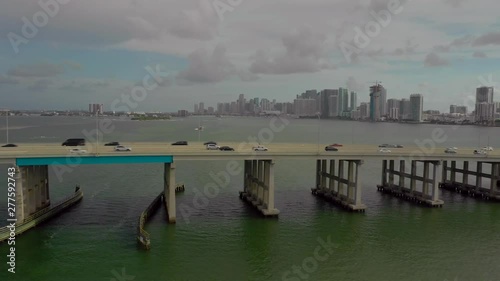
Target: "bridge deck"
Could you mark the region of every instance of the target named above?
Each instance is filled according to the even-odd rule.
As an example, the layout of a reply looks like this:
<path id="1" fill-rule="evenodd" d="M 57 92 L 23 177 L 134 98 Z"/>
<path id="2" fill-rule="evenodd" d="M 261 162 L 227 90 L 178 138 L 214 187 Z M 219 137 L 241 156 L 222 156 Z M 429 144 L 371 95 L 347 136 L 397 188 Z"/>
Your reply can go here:
<path id="1" fill-rule="evenodd" d="M 338 147 L 339 151 L 324 151 L 326 144 L 280 143 L 271 143 L 265 145 L 270 151 L 255 152 L 251 149 L 256 144 L 230 142 L 218 144 L 232 147 L 236 151 L 227 151 L 207 150 L 202 143 L 191 143 L 187 146 L 173 146 L 169 143 L 151 142 L 122 143 L 133 150 L 129 152 L 115 152 L 112 146 L 99 145 L 97 151 L 94 144 L 88 144 L 79 148 L 87 150 L 86 154 L 74 154 L 69 152 L 73 147 L 65 147 L 57 143 L 18 143 L 18 147 L 12 148 L 0 148 L 0 163 L 12 163 L 15 158 L 44 157 L 59 157 L 78 156 L 85 157 L 106 156 L 174 156 L 174 160 L 201 160 L 252 159 L 288 158 L 309 159 L 318 157 L 332 159 L 338 158 L 347 159 L 384 159 L 443 160 L 500 161 L 500 151 L 493 151 L 485 155 L 473 155 L 474 148 L 459 148 L 456 155 L 444 153 L 444 147 L 437 147 L 433 149 L 421 149 L 416 146 L 401 148 L 389 148 L 392 153 L 380 153 L 377 145 L 357 145 L 347 144 L 342 147 Z"/>

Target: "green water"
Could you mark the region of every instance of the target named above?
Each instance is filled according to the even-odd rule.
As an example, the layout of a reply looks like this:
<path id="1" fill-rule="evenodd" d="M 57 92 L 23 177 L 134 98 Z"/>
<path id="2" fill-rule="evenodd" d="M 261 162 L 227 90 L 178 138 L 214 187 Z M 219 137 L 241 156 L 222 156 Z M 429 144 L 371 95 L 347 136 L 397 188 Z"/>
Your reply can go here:
<path id="1" fill-rule="evenodd" d="M 264 219 L 238 198 L 238 191 L 242 190 L 243 175 L 232 176 L 228 185 L 203 208 L 193 201 L 196 190 L 202 190 L 206 183 L 213 181 L 208 173 L 224 171 L 227 161 L 177 162 L 176 178 L 186 185 L 186 193 L 177 195 L 177 225 L 167 225 L 164 210 L 160 210 L 146 228 L 151 235 L 152 247 L 149 252 L 138 249 L 135 237 L 135 229 L 139 214 L 162 189 L 162 167 L 158 165 L 132 165 L 80 166 L 65 175 L 59 182 L 51 171 L 51 197 L 54 201 L 72 192 L 75 184 L 80 184 L 85 193 L 83 202 L 62 215 L 16 239 L 16 274 L 7 273 L 8 245 L 0 244 L 1 263 L 0 280 L 204 280 L 370 280 L 391 281 L 410 280 L 487 281 L 500 280 L 500 204 L 475 200 L 446 192 L 439 193 L 445 204 L 441 209 L 424 208 L 377 193 L 375 186 L 380 180 L 380 163 L 367 161 L 362 170 L 363 202 L 368 206 L 365 214 L 347 213 L 312 196 L 309 189 L 314 183 L 314 163 L 307 161 L 275 161 L 276 206 L 281 212 L 278 219 Z M 434 125 L 375 124 L 321 120 L 289 120 L 290 124 L 272 136 L 274 142 L 318 142 L 318 123 L 320 143 L 399 143 L 407 145 L 430 137 Z M 104 141 L 198 141 L 198 134 L 194 131 L 199 119 L 191 118 L 180 121 L 155 121 L 147 122 L 115 121 L 116 130 L 104 136 Z M 91 130 L 95 125 L 92 119 L 47 117 L 43 118 L 23 117 L 10 120 L 17 129 L 10 132 L 14 142 L 59 142 L 70 137 L 78 137 L 84 129 Z M 269 126 L 269 119 L 245 118 L 204 118 L 201 140 L 230 141 L 243 141 Z M 474 127 L 442 127 L 450 138 L 443 146 L 465 146 L 486 145 L 489 136 L 490 146 L 499 147 L 499 130 Z M 321 260 L 315 259 L 315 249 L 322 245 L 317 239 L 330 240 L 334 245 L 330 251 L 320 250 Z M 0 194 L 0 208 L 2 219 L 6 217 L 6 190 Z M 0 181 L 6 183 L 6 166 L 0 166 Z M 297 266 L 301 273 L 293 273 Z M 180 210 L 189 208 L 189 213 Z"/>

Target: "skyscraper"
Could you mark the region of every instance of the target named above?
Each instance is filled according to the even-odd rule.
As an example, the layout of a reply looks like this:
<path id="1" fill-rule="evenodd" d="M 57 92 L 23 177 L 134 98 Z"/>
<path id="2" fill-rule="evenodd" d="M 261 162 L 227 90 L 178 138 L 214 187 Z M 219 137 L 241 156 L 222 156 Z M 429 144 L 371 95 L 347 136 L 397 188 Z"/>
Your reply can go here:
<path id="1" fill-rule="evenodd" d="M 366 119 L 370 117 L 370 112 L 369 110 L 370 108 L 368 103 L 362 102 L 360 105 L 360 118 L 362 119 Z"/>
<path id="2" fill-rule="evenodd" d="M 398 99 L 389 99 L 387 102 L 387 114 L 389 118 L 390 119 L 395 120 L 400 119 L 400 107 L 401 101 Z"/>
<path id="3" fill-rule="evenodd" d="M 382 87 L 382 88 L 380 91 L 380 98 L 379 102 L 380 110 L 380 115 L 382 116 L 386 116 L 387 114 L 387 94 L 386 89 Z"/>
<path id="4" fill-rule="evenodd" d="M 328 97 L 328 107 L 329 105 L 328 112 L 328 117 L 335 117 L 339 116 L 339 93 L 334 93 Z"/>
<path id="5" fill-rule="evenodd" d="M 423 120 L 423 96 L 420 94 L 413 94 L 411 95 L 410 96 L 410 102 L 411 120 L 417 122 L 422 122 Z"/>
<path id="6" fill-rule="evenodd" d="M 350 110 L 352 111 L 356 111 L 357 109 L 357 93 L 353 91 L 351 91 L 350 96 L 351 94 L 350 99 Z"/>
<path id="7" fill-rule="evenodd" d="M 330 115 L 330 106 L 331 104 L 330 97 L 334 95 L 338 95 L 338 90 L 336 89 L 324 89 L 324 90 L 320 92 L 321 106 L 321 110 L 320 110 L 322 119 L 323 118 L 331 117 L 335 117 Z M 338 112 L 338 107 L 337 109 L 335 112 Z"/>
<path id="8" fill-rule="evenodd" d="M 377 84 L 370 87 L 370 120 L 373 121 L 379 121 L 382 115 L 381 112 L 382 106 L 380 105 L 381 101 L 381 95 L 382 91 L 385 95 L 385 88 L 381 85 L 377 83 Z M 385 104 L 385 99 L 384 102 Z"/>
<path id="9" fill-rule="evenodd" d="M 245 112 L 245 101 L 244 94 L 240 94 L 239 96 L 238 103 L 238 108 L 239 114 L 244 114 Z"/>
<path id="10" fill-rule="evenodd" d="M 347 111 L 348 109 L 348 104 L 349 100 L 348 93 L 348 89 L 340 88 L 339 87 L 338 93 L 339 99 L 338 115 L 341 116 L 343 112 Z"/>
<path id="11" fill-rule="evenodd" d="M 201 102 L 199 104 L 199 114 L 205 114 L 205 111 L 204 104 L 205 103 Z"/>
<path id="12" fill-rule="evenodd" d="M 400 102 L 400 108 L 399 112 L 400 116 L 399 120 L 407 120 L 411 119 L 411 107 L 410 100 L 408 99 L 403 98 Z"/>
<path id="13" fill-rule="evenodd" d="M 475 121 L 477 122 L 486 123 L 494 122 L 495 118 L 495 105 L 493 101 L 494 89 L 493 87 L 480 87 L 476 89 Z"/>

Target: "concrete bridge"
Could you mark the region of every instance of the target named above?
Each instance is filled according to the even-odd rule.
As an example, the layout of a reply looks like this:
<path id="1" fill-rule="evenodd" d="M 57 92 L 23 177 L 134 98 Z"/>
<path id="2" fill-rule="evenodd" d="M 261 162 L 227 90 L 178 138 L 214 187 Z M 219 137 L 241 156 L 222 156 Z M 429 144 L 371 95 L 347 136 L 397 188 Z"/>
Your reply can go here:
<path id="1" fill-rule="evenodd" d="M 176 223 L 176 213 L 175 190 L 176 186 L 175 169 L 175 161 L 232 160 L 243 161 L 244 178 L 240 197 L 254 206 L 265 216 L 277 216 L 279 212 L 274 205 L 274 170 L 275 160 L 310 160 L 312 165 L 316 164 L 316 171 L 314 175 L 316 182 L 312 190 L 313 194 L 353 211 L 364 211 L 366 207 L 362 201 L 362 187 L 359 179 L 365 159 L 380 161 L 381 173 L 379 190 L 403 199 L 430 206 L 442 206 L 444 202 L 439 198 L 438 187 L 485 198 L 500 200 L 499 176 L 500 172 L 500 152 L 493 151 L 485 155 L 473 155 L 474 148 L 460 148 L 455 155 L 444 153 L 444 148 L 421 148 L 417 147 L 391 148 L 391 153 L 380 153 L 377 145 L 345 145 L 337 151 L 324 151 L 325 144 L 275 143 L 266 145 L 269 151 L 254 152 L 251 147 L 258 144 L 242 143 L 224 143 L 220 144 L 233 147 L 236 151 L 219 151 L 207 150 L 202 143 L 191 143 L 187 146 L 173 146 L 168 143 L 127 143 L 123 145 L 133 148 L 128 152 L 115 152 L 112 147 L 89 145 L 80 148 L 87 150 L 86 154 L 73 154 L 69 152 L 72 147 L 63 147 L 59 144 L 31 144 L 25 143 L 13 148 L 0 148 L 0 163 L 12 165 L 16 168 L 16 185 L 17 223 L 21 224 L 26 218 L 45 208 L 50 208 L 48 167 L 52 165 L 66 165 L 154 163 L 164 164 L 164 195 L 169 223 Z M 491 182 L 488 187 L 481 186 L 482 178 L 489 178 Z M 476 177 L 476 185 L 469 185 L 468 181 L 469 175 Z M 476 169 L 470 169 L 469 162 L 476 162 Z M 423 165 L 423 172 L 417 171 Z"/>

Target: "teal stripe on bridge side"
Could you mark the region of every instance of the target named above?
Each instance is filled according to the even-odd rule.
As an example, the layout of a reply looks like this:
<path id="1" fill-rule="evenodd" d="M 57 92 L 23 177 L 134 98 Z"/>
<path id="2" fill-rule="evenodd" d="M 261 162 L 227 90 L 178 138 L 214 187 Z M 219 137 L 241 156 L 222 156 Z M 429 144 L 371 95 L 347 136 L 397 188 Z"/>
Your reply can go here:
<path id="1" fill-rule="evenodd" d="M 19 166 L 51 165 L 81 165 L 104 164 L 134 164 L 157 163 L 173 163 L 173 156 L 169 155 L 139 156 L 141 155 L 119 156 L 78 156 L 61 157 L 40 157 L 20 158 L 16 158 L 16 165 Z"/>

